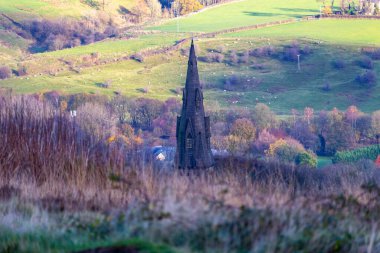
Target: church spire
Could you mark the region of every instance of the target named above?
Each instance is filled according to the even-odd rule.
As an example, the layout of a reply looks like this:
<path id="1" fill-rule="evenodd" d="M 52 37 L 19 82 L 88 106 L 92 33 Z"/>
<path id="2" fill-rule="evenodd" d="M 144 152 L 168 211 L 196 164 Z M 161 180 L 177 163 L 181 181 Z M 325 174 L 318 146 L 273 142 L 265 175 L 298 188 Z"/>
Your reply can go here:
<path id="1" fill-rule="evenodd" d="M 205 116 L 205 113 L 203 103 L 203 94 L 200 83 L 197 65 L 197 61 L 194 43 L 192 40 L 190 49 L 187 74 L 186 83 L 183 93 L 183 102 L 181 114 L 177 119 L 177 126 L 176 135 L 177 139 L 176 162 L 176 167 L 183 169 L 204 169 L 213 166 L 214 162 L 211 150 L 210 139 L 211 135 L 210 128 L 210 118 Z"/>
<path id="2" fill-rule="evenodd" d="M 188 64 L 187 76 L 186 83 L 186 88 L 195 88 L 200 87 L 200 83 L 198 70 L 197 63 L 197 58 L 195 50 L 194 40 L 192 40 L 190 50 Z"/>

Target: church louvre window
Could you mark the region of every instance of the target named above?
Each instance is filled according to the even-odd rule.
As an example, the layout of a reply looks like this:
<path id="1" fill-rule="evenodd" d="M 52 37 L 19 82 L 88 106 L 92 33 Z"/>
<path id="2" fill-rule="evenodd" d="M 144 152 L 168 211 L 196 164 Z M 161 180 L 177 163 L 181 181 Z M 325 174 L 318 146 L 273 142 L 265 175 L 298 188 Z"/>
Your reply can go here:
<path id="1" fill-rule="evenodd" d="M 198 89 L 196 91 L 196 102 L 195 100 L 196 104 L 196 108 L 199 109 L 200 109 L 201 105 L 201 101 L 202 103 L 200 93 Z"/>
<path id="2" fill-rule="evenodd" d="M 193 147 L 193 141 L 191 137 L 192 136 L 188 136 L 186 140 L 186 148 L 188 149 L 192 149 Z"/>

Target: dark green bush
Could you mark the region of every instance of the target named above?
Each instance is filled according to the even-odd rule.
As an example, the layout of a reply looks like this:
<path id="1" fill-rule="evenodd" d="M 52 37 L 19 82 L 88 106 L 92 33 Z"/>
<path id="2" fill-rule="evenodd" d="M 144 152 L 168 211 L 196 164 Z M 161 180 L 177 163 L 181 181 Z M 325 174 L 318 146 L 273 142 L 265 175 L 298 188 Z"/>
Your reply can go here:
<path id="1" fill-rule="evenodd" d="M 341 151 L 336 153 L 332 160 L 334 164 L 335 163 L 345 162 L 346 163 L 353 163 L 364 159 L 375 160 L 380 153 L 380 149 L 378 145 L 371 145 L 373 146 L 369 146 L 356 149 L 348 151 Z"/>

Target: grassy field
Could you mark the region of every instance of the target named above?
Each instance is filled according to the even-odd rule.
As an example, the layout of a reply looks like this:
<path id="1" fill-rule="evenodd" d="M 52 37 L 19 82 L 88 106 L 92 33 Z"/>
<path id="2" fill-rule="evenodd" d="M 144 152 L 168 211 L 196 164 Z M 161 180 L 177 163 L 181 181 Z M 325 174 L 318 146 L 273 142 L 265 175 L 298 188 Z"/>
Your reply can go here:
<path id="1" fill-rule="evenodd" d="M 53 0 L 15 0 L 11 1 L 7 0 L 0 0 L 0 12 L 12 15 L 14 17 L 22 18 L 38 16 L 47 17 L 52 17 L 56 18 L 58 17 L 69 16 L 76 17 L 91 14 L 94 10 L 94 9 L 78 0 L 59 0 L 61 1 Z M 134 0 L 105 0 L 105 11 L 110 13 L 117 14 L 120 6 L 127 8 L 133 7 L 134 3 Z"/>
<path id="2" fill-rule="evenodd" d="M 242 37 L 247 38 L 264 37 L 272 39 L 308 39 L 328 42 L 330 43 L 344 45 L 367 45 L 380 46 L 380 20 L 345 20 L 325 19 L 323 20 L 307 21 L 271 27 L 263 29 L 251 30 L 223 35 L 223 37 Z"/>
<path id="3" fill-rule="evenodd" d="M 206 83 L 205 91 L 206 101 L 213 105 L 217 103 L 224 107 L 235 106 L 253 107 L 257 102 L 265 103 L 278 113 L 288 114 L 292 107 L 301 110 L 308 105 L 318 110 L 324 109 L 329 110 L 335 107 L 342 109 L 354 104 L 364 111 L 369 112 L 379 109 L 380 91 L 379 85 L 371 89 L 362 87 L 355 81 L 356 77 L 366 71 L 357 65 L 355 61 L 364 57 L 360 52 L 362 47 L 380 47 L 380 33 L 377 28 L 380 21 L 368 20 L 326 20 L 308 21 L 220 35 L 216 38 L 200 40 L 196 42 L 200 49 L 199 56 L 204 57 L 211 51 L 223 46 L 225 62 L 219 63 L 200 62 L 201 80 Z M 142 96 L 161 99 L 178 96 L 174 90 L 183 86 L 185 79 L 187 59 L 183 52 L 174 51 L 169 54 L 147 57 L 143 63 L 119 59 L 143 50 L 172 45 L 179 39 L 190 36 L 189 33 L 170 33 L 177 30 L 177 22 L 174 20 L 152 29 L 171 32 L 159 32 L 132 39 L 114 39 L 74 48 L 39 54 L 22 56 L 21 51 L 6 45 L 14 43 L 19 48 L 25 48 L 27 43 L 15 37 L 10 37 L 5 33 L 0 33 L 6 43 L 0 47 L 0 61 L 15 69 L 20 65 L 25 65 L 30 73 L 27 77 L 17 77 L 0 81 L 0 87 L 10 88 L 19 93 L 30 93 L 56 90 L 66 93 L 86 92 L 112 95 L 116 91 L 128 96 Z M 247 0 L 210 8 L 200 13 L 179 19 L 180 31 L 213 31 L 282 19 L 299 17 L 317 12 L 319 6 L 317 2 L 302 0 L 293 1 L 291 6 L 279 0 L 261 2 L 254 0 Z M 280 56 L 266 57 L 251 57 L 247 63 L 229 64 L 230 50 L 236 50 L 239 56 L 246 51 L 269 45 L 274 46 L 277 55 L 294 42 L 312 49 L 311 55 L 301 55 L 301 71 L 297 71 L 297 62 L 283 61 Z M 234 74 L 250 80 L 260 80 L 259 84 L 244 90 L 226 91 L 224 87 L 226 79 Z M 93 53 L 98 53 L 100 61 L 108 61 L 106 65 L 86 64 L 83 59 Z M 332 66 L 332 62 L 338 59 L 345 62 L 345 69 L 337 69 Z M 100 88 L 100 84 L 109 80 L 113 82 L 109 89 Z M 374 71 L 380 74 L 380 63 L 374 60 Z M 48 8 L 53 2 L 40 3 L 38 8 Z M 16 8 L 18 0 L 3 9 Z M 331 90 L 327 92 L 321 89 L 328 82 Z M 255 65 L 261 65 L 261 69 L 255 69 Z M 226 18 L 218 19 L 222 14 Z M 149 92 L 143 93 L 144 88 Z M 186 44 L 183 49 L 188 50 Z"/>
<path id="4" fill-rule="evenodd" d="M 42 57 L 66 57 L 82 55 L 90 54 L 94 52 L 100 53 L 102 56 L 109 57 L 107 56 L 116 57 L 122 55 L 127 55 L 135 53 L 141 50 L 152 49 L 152 48 L 168 46 L 169 45 L 173 45 L 179 36 L 172 34 L 152 34 L 148 35 L 142 35 L 137 38 L 129 39 L 125 39 L 107 40 L 92 44 L 73 48 L 56 51 L 39 54 L 35 56 Z"/>
<path id="5" fill-rule="evenodd" d="M 60 73 L 56 76 L 44 75 L 40 75 L 29 77 L 15 78 L 2 81 L 1 87 L 11 88 L 18 93 L 26 93 L 45 92 L 55 90 L 65 93 L 94 93 L 111 95 L 116 91 L 129 96 L 141 96 L 145 95 L 154 98 L 165 99 L 174 94 L 169 90 L 175 88 L 175 82 L 168 83 L 165 72 L 157 73 L 161 67 L 149 64 L 145 65 L 131 60 L 99 67 L 93 67 L 87 68 L 77 74 L 68 71 Z M 101 88 L 101 84 L 107 81 L 112 81 L 112 86 L 108 89 Z M 145 88 L 149 88 L 149 94 L 143 94 L 141 90 Z M 153 80 L 150 72 L 155 71 L 155 77 Z M 160 56 L 160 61 L 162 61 Z"/>
<path id="6" fill-rule="evenodd" d="M 300 45 L 309 45 L 313 51 L 312 55 L 301 57 L 301 71 L 297 71 L 297 62 L 285 62 L 272 57 L 268 58 L 251 58 L 251 63 L 234 66 L 226 66 L 222 64 L 203 64 L 203 78 L 209 77 L 209 81 L 218 84 L 216 88 L 208 90 L 213 99 L 217 100 L 224 106 L 231 106 L 231 101 L 235 101 L 237 105 L 252 107 L 257 102 L 262 102 L 267 104 L 278 113 L 288 114 L 292 108 L 300 110 L 307 106 L 319 109 L 331 110 L 334 106 L 343 109 L 350 105 L 355 104 L 364 111 L 372 111 L 379 108 L 380 90 L 378 86 L 370 90 L 362 87 L 354 81 L 356 76 L 364 71 L 353 62 L 363 56 L 357 52 L 357 48 L 342 48 L 330 45 L 321 45 L 303 41 Z M 235 74 L 241 75 L 251 80 L 255 78 L 262 81 L 259 85 L 243 91 L 232 92 L 223 90 L 224 75 L 232 75 Z M 251 39 L 230 41 L 237 48 L 250 48 Z M 339 59 L 346 63 L 346 68 L 340 70 L 332 67 L 332 63 L 334 59 Z M 290 45 L 292 41 L 272 41 L 272 46 L 279 42 L 276 47 L 281 51 L 281 45 Z M 263 65 L 263 70 L 251 69 L 252 63 Z M 327 81 L 330 85 L 331 90 L 326 93 L 322 88 Z M 375 62 L 375 71 L 379 74 L 379 62 Z M 257 41 L 254 47 L 261 45 Z M 214 78 L 209 73 L 215 73 Z"/>
<path id="7" fill-rule="evenodd" d="M 299 18 L 308 15 L 316 15 L 319 11 L 319 3 L 309 0 L 292 0 L 290 6 L 289 1 L 277 0 L 264 1 L 252 0 L 245 0 L 214 7 L 196 14 L 174 20 L 169 21 L 159 26 L 151 28 L 158 30 L 176 32 L 178 23 L 180 32 L 209 32 L 231 28 L 251 25 L 273 21 L 294 18 Z"/>
<path id="8" fill-rule="evenodd" d="M 355 61 L 363 57 L 356 46 L 350 46 L 342 47 L 330 44 L 320 44 L 306 40 L 299 40 L 300 47 L 309 46 L 313 52 L 309 55 L 301 58 L 301 71 L 297 71 L 297 63 L 284 61 L 276 57 L 250 57 L 249 62 L 233 65 L 222 63 L 210 63 L 200 62 L 199 67 L 201 79 L 206 84 L 205 91 L 205 99 L 212 104 L 217 103 L 224 107 L 234 105 L 252 107 L 259 101 L 267 104 L 278 113 L 288 114 L 293 107 L 301 111 L 308 105 L 319 110 L 323 109 L 330 110 L 335 106 L 342 110 L 355 103 L 361 110 L 369 112 L 379 109 L 380 87 L 369 89 L 360 86 L 355 80 L 356 76 L 366 71 L 357 65 Z M 116 91 L 129 96 L 142 96 L 161 99 L 178 96 L 172 91 L 184 85 L 186 70 L 187 58 L 178 52 L 172 54 L 149 57 L 142 64 L 135 61 L 125 61 L 99 66 L 84 68 L 78 73 L 63 71 L 56 76 L 46 75 L 9 79 L 0 82 L 0 86 L 11 88 L 16 92 L 29 93 L 53 90 L 69 93 L 82 92 L 99 93 L 111 95 Z M 249 38 L 218 38 L 198 41 L 200 58 L 205 56 L 210 51 L 214 50 L 223 45 L 230 50 L 236 49 L 238 54 L 248 50 L 267 45 L 267 39 Z M 238 75 L 251 80 L 256 79 L 261 80 L 259 85 L 244 90 L 226 91 L 224 85 L 227 78 L 233 75 Z M 272 44 L 277 52 L 281 53 L 285 46 L 292 44 L 294 40 L 271 40 Z M 331 66 L 334 59 L 341 59 L 346 65 L 344 69 L 336 69 Z M 112 86 L 108 89 L 101 88 L 99 84 L 108 80 L 112 80 Z M 323 91 L 323 87 L 327 81 L 330 85 L 330 91 Z M 379 62 L 374 61 L 376 73 L 380 70 Z M 262 65 L 261 69 L 252 68 L 256 64 Z M 144 93 L 140 90 L 147 88 L 149 93 Z M 228 50 L 225 54 L 226 61 L 229 56 Z"/>

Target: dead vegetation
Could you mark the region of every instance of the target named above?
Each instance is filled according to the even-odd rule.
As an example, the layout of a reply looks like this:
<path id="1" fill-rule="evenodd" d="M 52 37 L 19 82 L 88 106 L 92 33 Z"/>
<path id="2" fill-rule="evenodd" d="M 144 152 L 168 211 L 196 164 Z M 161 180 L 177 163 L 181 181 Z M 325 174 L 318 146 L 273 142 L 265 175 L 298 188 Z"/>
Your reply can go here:
<path id="1" fill-rule="evenodd" d="M 365 162 L 349 165 L 336 165 L 318 170 L 287 165 L 275 160 L 260 160 L 226 157 L 217 159 L 217 165 L 214 170 L 201 172 L 169 171 L 160 169 L 149 161 L 147 153 L 128 150 L 121 145 L 107 143 L 107 134 L 93 130 L 92 126 L 86 126 L 45 102 L 24 97 L 5 97 L 0 100 L 0 202 L 0 231 L 9 231 L 0 235 L 0 249 L 17 249 L 12 252 L 43 252 L 54 248 L 57 252 L 68 245 L 81 245 L 73 243 L 78 236 L 87 243 L 101 241 L 115 242 L 121 238 L 142 238 L 149 241 L 160 242 L 190 252 L 377 252 L 380 248 L 377 225 L 380 211 L 380 171 Z M 30 250 L 38 240 L 45 239 L 36 251 Z M 104 122 L 95 120 L 94 124 L 104 124 Z M 30 234 L 37 234 L 41 237 L 35 238 Z"/>

